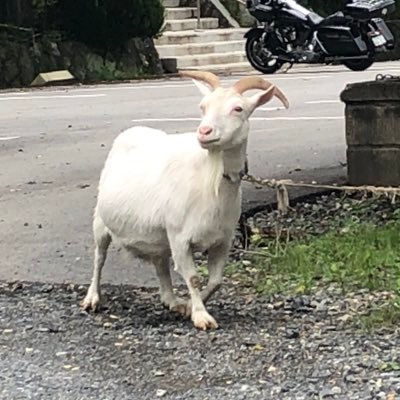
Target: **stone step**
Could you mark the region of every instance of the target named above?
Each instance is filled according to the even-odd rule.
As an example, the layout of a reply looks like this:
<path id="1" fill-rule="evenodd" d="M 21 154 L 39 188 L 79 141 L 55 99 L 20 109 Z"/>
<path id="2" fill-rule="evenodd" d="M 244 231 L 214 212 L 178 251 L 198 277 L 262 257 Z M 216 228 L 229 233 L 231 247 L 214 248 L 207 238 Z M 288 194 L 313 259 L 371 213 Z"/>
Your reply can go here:
<path id="1" fill-rule="evenodd" d="M 202 66 L 206 65 L 215 64 L 237 63 L 244 62 L 246 58 L 244 51 L 235 51 L 237 52 L 223 53 L 213 53 L 197 55 L 190 55 L 175 57 L 176 63 L 178 69 L 184 69 L 190 67 Z"/>
<path id="2" fill-rule="evenodd" d="M 182 7 L 178 8 L 166 8 L 165 20 L 180 20 L 184 19 L 195 18 L 197 15 L 197 10 L 196 8 L 188 7 Z"/>
<path id="3" fill-rule="evenodd" d="M 198 43 L 221 42 L 235 40 L 243 40 L 245 33 L 249 30 L 246 28 L 224 28 L 222 29 L 216 29 L 200 31 L 196 31 L 192 30 L 179 32 L 164 32 L 162 36 L 155 40 L 155 44 L 157 47 L 163 45 L 171 45 L 175 44 L 180 45 L 191 43 Z"/>
<path id="4" fill-rule="evenodd" d="M 209 71 L 214 73 L 229 74 L 241 73 L 254 74 L 258 74 L 247 61 L 242 62 L 230 63 L 218 64 L 214 64 L 198 66 L 184 68 L 187 70 L 200 70 Z"/>
<path id="5" fill-rule="evenodd" d="M 175 20 L 165 20 L 165 31 L 175 31 L 173 32 L 180 31 L 193 30 L 197 29 L 197 19 L 179 19 Z M 202 18 L 200 21 L 200 29 L 213 29 L 218 28 L 219 24 L 218 18 Z"/>
<path id="6" fill-rule="evenodd" d="M 180 5 L 180 0 L 163 0 L 163 4 L 165 8 L 174 7 L 179 7 Z"/>
<path id="7" fill-rule="evenodd" d="M 194 43 L 171 45 L 165 45 L 157 46 L 157 50 L 161 58 L 166 58 L 189 55 L 193 55 L 213 53 L 222 53 L 240 51 L 244 51 L 245 41 L 243 40 L 236 40 L 234 41 L 223 41 L 219 42 L 199 43 Z"/>

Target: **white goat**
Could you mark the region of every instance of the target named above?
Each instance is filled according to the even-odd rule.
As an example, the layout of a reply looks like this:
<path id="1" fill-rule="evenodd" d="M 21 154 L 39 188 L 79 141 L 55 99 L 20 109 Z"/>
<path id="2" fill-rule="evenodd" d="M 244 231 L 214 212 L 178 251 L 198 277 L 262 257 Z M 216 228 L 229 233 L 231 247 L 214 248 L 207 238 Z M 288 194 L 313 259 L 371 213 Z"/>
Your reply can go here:
<path id="1" fill-rule="evenodd" d="M 200 104 L 203 117 L 196 133 L 168 135 L 162 131 L 144 127 L 134 127 L 123 132 L 115 140 L 101 175 L 93 225 L 95 242 L 94 270 L 91 284 L 82 305 L 84 309 L 96 309 L 100 300 L 100 278 L 110 242 L 114 240 L 135 256 L 145 259 L 154 264 L 159 278 L 161 299 L 170 309 L 191 317 L 194 324 L 198 329 L 217 328 L 217 322 L 206 310 L 204 303 L 220 287 L 224 269 L 241 208 L 240 174 L 245 162 L 249 127 L 248 120 L 253 110 L 277 96 L 287 108 L 288 101 L 281 91 L 269 82 L 259 77 L 242 78 L 231 89 L 220 88 L 218 77 L 208 72 L 184 72 L 181 74 L 192 78 L 204 97 Z M 182 275 L 189 290 L 190 298 L 188 302 L 175 296 L 172 286 L 169 265 L 171 255 L 177 271 Z M 201 282 L 196 272 L 193 252 L 208 250 L 209 281 L 205 289 L 201 290 Z M 261 93 L 246 98 L 241 94 L 250 89 L 262 89 Z"/>

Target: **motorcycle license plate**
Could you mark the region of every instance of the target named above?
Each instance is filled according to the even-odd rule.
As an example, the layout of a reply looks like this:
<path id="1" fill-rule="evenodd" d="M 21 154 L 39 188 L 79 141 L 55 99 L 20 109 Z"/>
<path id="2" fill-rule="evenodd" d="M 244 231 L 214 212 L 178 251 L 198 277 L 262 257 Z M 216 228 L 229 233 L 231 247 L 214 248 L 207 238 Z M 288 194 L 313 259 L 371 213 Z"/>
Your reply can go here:
<path id="1" fill-rule="evenodd" d="M 379 34 L 379 35 L 372 37 L 372 41 L 375 47 L 378 47 L 383 45 L 386 44 L 386 40 L 383 35 Z"/>

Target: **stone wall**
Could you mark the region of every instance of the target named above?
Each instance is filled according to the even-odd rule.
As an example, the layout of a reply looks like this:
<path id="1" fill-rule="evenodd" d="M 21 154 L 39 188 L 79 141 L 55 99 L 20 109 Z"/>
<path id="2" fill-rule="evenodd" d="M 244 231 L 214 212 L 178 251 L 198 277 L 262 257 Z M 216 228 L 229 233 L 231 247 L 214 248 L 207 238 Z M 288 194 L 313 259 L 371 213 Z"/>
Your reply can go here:
<path id="1" fill-rule="evenodd" d="M 86 82 L 106 80 L 131 79 L 140 77 L 157 75 L 162 73 L 160 61 L 152 40 L 135 38 L 127 42 L 120 51 L 106 56 L 95 53 L 84 44 L 72 41 L 54 41 L 47 38 L 40 39 L 34 44 L 29 39 L 23 42 L 14 39 L 4 33 L 0 33 L 0 88 L 20 87 L 29 85 L 39 72 L 46 72 L 63 69 L 67 69 L 81 82 Z"/>
<path id="2" fill-rule="evenodd" d="M 348 177 L 349 183 L 353 185 L 365 185 L 400 186 L 400 78 L 381 81 L 362 82 L 348 85 L 341 95 L 342 101 L 346 102 L 346 130 Z"/>

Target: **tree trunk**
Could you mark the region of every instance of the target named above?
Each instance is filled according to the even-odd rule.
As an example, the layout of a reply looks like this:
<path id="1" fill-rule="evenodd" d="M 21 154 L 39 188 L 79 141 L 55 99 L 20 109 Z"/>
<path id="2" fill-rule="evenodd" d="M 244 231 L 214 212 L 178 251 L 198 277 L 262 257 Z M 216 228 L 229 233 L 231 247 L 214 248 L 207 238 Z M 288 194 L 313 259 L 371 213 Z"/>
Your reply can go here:
<path id="1" fill-rule="evenodd" d="M 6 0 L 5 5 L 5 16 L 2 16 L 5 22 L 8 22 L 20 26 L 30 27 L 33 23 L 33 11 L 32 4 L 31 0 Z"/>

